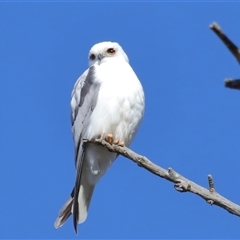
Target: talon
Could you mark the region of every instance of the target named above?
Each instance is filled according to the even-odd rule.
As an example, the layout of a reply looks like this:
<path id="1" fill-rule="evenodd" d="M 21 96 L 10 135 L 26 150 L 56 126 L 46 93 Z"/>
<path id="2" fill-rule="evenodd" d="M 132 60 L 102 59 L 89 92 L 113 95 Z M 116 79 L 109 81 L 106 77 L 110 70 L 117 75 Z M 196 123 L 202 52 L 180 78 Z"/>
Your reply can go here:
<path id="1" fill-rule="evenodd" d="M 124 141 L 120 141 L 118 144 L 119 146 L 124 147 L 125 144 Z"/>
<path id="2" fill-rule="evenodd" d="M 113 144 L 117 144 L 116 145 L 119 143 L 119 139 L 115 139 L 113 142 Z"/>
<path id="3" fill-rule="evenodd" d="M 113 135 L 112 134 L 108 134 L 106 140 L 108 143 L 112 144 L 113 140 Z"/>

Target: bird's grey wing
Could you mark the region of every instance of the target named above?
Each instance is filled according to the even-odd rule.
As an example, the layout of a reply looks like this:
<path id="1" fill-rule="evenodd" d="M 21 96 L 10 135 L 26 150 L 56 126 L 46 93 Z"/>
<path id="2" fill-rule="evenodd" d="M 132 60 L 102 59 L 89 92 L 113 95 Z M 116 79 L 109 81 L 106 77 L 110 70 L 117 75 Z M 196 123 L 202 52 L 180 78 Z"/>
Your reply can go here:
<path id="1" fill-rule="evenodd" d="M 98 94 L 99 88 L 99 83 L 94 80 L 95 71 L 95 67 L 93 66 L 86 70 L 83 74 L 78 80 L 74 87 L 72 94 L 71 105 L 71 113 L 72 131 L 75 147 L 75 164 L 77 169 L 78 160 L 81 153 L 82 138 L 86 132 L 86 128 L 89 123 L 89 119 L 96 105 L 97 101 Z"/>
<path id="2" fill-rule="evenodd" d="M 77 232 L 77 226 L 79 214 L 78 203 L 78 198 L 79 190 L 81 182 L 81 178 L 84 155 L 84 148 L 83 137 L 86 131 L 86 128 L 89 123 L 89 119 L 97 103 L 97 99 L 100 85 L 94 78 L 95 72 L 95 68 L 96 67 L 92 66 L 81 75 L 75 84 L 71 96 L 71 114 L 72 132 L 74 141 L 75 149 L 75 155 L 76 177 L 75 186 L 70 197 L 67 202 L 62 208 L 58 217 L 55 223 L 55 227 L 59 227 L 63 225 L 63 224 L 71 214 L 71 211 L 73 211 L 73 218 L 75 231 Z"/>

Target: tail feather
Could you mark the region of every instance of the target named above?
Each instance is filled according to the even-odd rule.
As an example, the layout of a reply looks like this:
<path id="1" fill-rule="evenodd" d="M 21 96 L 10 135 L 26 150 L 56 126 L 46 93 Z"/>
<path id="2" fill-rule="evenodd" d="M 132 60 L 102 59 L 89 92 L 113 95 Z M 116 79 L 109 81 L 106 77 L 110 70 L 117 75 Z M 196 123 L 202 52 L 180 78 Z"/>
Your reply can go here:
<path id="1" fill-rule="evenodd" d="M 78 199 L 79 209 L 78 224 L 80 224 L 84 222 L 86 220 L 91 199 L 94 189 L 95 186 L 91 185 L 87 182 L 83 181 L 83 184 L 81 185 L 79 194 Z"/>
<path id="2" fill-rule="evenodd" d="M 87 216 L 88 210 L 93 192 L 95 186 L 91 185 L 85 180 L 84 182 L 84 179 L 81 183 L 80 189 L 78 197 L 78 210 L 79 208 L 78 215 L 78 224 L 82 223 L 86 220 Z M 74 197 L 73 199 L 74 194 L 74 190 L 73 189 L 72 193 L 66 202 L 62 207 L 56 220 L 53 227 L 57 228 L 61 227 L 71 215 L 73 212 L 73 203 Z"/>
<path id="3" fill-rule="evenodd" d="M 54 224 L 54 227 L 57 228 L 61 227 L 66 221 L 70 216 L 72 213 L 72 208 L 73 200 L 72 193 L 66 202 L 61 209 L 59 213 L 59 215 Z"/>

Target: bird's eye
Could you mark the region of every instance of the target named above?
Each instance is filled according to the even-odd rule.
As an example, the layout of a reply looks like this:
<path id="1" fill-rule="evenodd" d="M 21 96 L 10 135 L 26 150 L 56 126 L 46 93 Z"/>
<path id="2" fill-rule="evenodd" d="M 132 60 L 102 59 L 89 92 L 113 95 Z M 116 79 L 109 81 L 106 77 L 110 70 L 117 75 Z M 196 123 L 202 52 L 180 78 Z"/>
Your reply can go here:
<path id="1" fill-rule="evenodd" d="M 93 54 L 91 54 L 89 58 L 91 60 L 93 60 L 97 57 Z"/>
<path id="2" fill-rule="evenodd" d="M 116 52 L 114 48 L 110 48 L 106 50 L 108 51 L 107 52 L 111 54 L 112 55 L 116 53 L 114 52 Z"/>

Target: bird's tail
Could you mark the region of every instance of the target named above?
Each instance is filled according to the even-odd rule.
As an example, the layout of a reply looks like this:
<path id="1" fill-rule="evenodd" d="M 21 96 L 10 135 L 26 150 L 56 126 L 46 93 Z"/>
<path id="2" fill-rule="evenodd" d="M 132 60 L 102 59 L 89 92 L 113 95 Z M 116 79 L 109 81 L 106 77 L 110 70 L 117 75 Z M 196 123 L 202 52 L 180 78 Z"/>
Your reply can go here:
<path id="1" fill-rule="evenodd" d="M 78 222 L 79 224 L 84 222 L 86 220 L 87 216 L 87 214 L 91 199 L 95 185 L 91 185 L 87 182 L 87 178 L 84 182 L 84 178 L 83 181 L 81 181 L 80 189 L 78 198 L 79 210 Z M 70 216 L 71 215 L 73 211 L 73 204 L 74 188 L 70 196 L 66 202 L 61 209 L 59 213 L 59 215 L 54 224 L 54 227 L 57 228 L 61 227 Z"/>
<path id="2" fill-rule="evenodd" d="M 72 208 L 73 200 L 72 193 L 66 202 L 62 207 L 59 213 L 59 215 L 56 220 L 54 224 L 54 227 L 57 228 L 61 227 L 69 217 L 72 213 Z M 74 190 L 73 191 L 74 193 Z"/>

